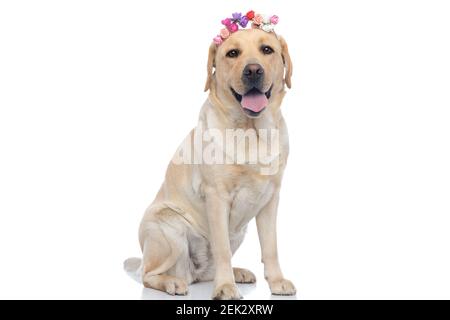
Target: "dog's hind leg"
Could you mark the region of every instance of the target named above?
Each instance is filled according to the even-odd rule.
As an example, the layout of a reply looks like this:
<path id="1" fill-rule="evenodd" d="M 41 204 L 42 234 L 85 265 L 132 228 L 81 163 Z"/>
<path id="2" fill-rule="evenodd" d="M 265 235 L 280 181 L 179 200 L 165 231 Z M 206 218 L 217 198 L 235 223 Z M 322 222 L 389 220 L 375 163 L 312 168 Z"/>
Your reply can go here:
<path id="1" fill-rule="evenodd" d="M 178 236 L 175 231 L 171 232 L 170 226 L 161 225 L 162 221 L 145 221 L 141 227 L 143 241 L 142 248 L 143 252 L 142 269 L 142 280 L 145 287 L 151 288 L 167 292 L 172 295 L 183 295 L 187 294 L 187 281 L 174 275 L 168 275 L 176 264 L 182 253 L 182 248 L 180 248 L 176 237 Z"/>

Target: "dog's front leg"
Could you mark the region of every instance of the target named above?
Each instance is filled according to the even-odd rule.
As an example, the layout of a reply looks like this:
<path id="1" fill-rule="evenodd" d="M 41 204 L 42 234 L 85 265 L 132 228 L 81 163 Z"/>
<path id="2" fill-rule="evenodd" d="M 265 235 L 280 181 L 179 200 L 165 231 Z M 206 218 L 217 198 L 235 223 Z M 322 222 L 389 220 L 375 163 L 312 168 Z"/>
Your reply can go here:
<path id="1" fill-rule="evenodd" d="M 206 202 L 209 227 L 209 237 L 215 265 L 215 271 L 214 290 L 212 298 L 221 300 L 238 299 L 242 298 L 236 285 L 234 279 L 233 271 L 231 263 L 232 254 L 230 244 L 228 227 L 229 219 L 229 204 L 224 199 L 220 197 L 215 189 L 206 191 Z"/>
<path id="2" fill-rule="evenodd" d="M 276 221 L 279 198 L 278 192 L 276 192 L 268 203 L 256 217 L 257 229 L 260 242 L 262 257 L 262 261 L 264 264 L 264 275 L 270 287 L 272 294 L 281 295 L 293 295 L 297 292 L 292 282 L 284 278 L 279 264 L 277 244 L 276 225 Z"/>

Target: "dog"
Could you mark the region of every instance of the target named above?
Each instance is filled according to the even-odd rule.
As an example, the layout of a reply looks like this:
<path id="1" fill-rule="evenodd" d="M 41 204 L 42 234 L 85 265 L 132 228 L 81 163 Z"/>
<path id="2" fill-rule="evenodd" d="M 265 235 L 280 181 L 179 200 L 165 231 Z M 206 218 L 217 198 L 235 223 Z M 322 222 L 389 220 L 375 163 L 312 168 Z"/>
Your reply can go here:
<path id="1" fill-rule="evenodd" d="M 231 33 L 220 45 L 213 43 L 209 49 L 205 90 L 210 92 L 201 110 L 197 127 L 190 132 L 185 141 L 192 143 L 188 153 L 198 155 L 210 148 L 195 144 L 200 131 L 212 131 L 217 134 L 209 134 L 209 140 L 215 148 L 215 154 L 228 161 L 229 155 L 224 146 L 213 138 L 231 129 L 246 133 L 254 130 L 257 142 L 274 144 L 274 140 L 259 133 L 264 129 L 278 132 L 275 142 L 279 143 L 277 154 L 264 163 L 250 163 L 247 158 L 254 148 L 247 144 L 238 156 L 247 159 L 241 163 L 217 162 L 207 163 L 195 160 L 191 163 L 185 163 L 175 156 L 167 168 L 165 179 L 152 204 L 147 208 L 139 228 L 139 240 L 143 255 L 143 259 L 131 258 L 125 261 L 125 269 L 129 271 L 141 270 L 143 286 L 167 292 L 172 295 L 187 295 L 189 283 L 214 280 L 213 299 L 242 299 L 236 283 L 253 283 L 257 280 L 251 271 L 241 268 L 232 268 L 231 258 L 242 242 L 249 222 L 255 217 L 261 249 L 265 277 L 273 295 L 294 295 L 296 290 L 292 282 L 284 278 L 278 261 L 276 227 L 277 209 L 282 178 L 288 155 L 288 134 L 280 108 L 285 92 L 285 86 L 291 88 L 292 64 L 285 39 L 272 32 L 267 32 L 259 28 L 250 28 Z M 270 166 L 270 173 L 262 172 Z M 247 134 L 243 140 L 250 140 Z"/>

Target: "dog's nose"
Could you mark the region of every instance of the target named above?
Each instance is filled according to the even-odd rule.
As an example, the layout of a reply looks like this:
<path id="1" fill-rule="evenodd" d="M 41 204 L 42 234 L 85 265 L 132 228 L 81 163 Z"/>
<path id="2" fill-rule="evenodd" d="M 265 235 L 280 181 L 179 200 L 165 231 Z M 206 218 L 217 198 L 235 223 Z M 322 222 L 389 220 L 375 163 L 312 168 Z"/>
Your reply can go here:
<path id="1" fill-rule="evenodd" d="M 249 64 L 244 68 L 243 73 L 243 79 L 253 84 L 258 82 L 261 81 L 264 75 L 264 71 L 263 67 L 259 64 Z"/>

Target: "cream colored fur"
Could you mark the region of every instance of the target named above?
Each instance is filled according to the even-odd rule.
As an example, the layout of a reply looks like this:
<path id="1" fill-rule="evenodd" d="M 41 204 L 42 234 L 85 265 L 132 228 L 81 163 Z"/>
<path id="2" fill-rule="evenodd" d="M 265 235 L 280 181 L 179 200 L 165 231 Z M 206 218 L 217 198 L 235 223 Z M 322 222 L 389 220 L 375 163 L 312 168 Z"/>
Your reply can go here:
<path id="1" fill-rule="evenodd" d="M 140 226 L 139 239 L 143 254 L 142 261 L 130 259 L 125 262 L 125 267 L 129 271 L 141 268 L 143 284 L 148 287 L 164 291 L 170 294 L 186 294 L 190 283 L 214 280 L 215 289 L 212 295 L 214 299 L 240 299 L 241 295 L 235 283 L 251 283 L 257 280 L 249 270 L 231 267 L 231 258 L 242 242 L 249 222 L 255 217 L 257 225 L 266 278 L 273 294 L 289 295 L 296 294 L 294 285 L 284 278 L 278 261 L 276 227 L 276 220 L 279 192 L 288 154 L 288 133 L 280 109 L 285 85 L 291 86 L 292 66 L 286 43 L 281 37 L 258 30 L 250 29 L 236 32 L 219 47 L 212 45 L 209 51 L 207 83 L 205 89 L 211 91 L 200 112 L 199 125 L 186 137 L 193 140 L 196 130 L 218 129 L 222 132 L 229 128 L 277 129 L 280 133 L 280 151 L 276 175 L 262 175 L 258 164 L 211 165 L 205 164 L 169 164 L 163 184 L 152 204 L 147 209 Z M 243 68 L 247 63 L 260 63 L 265 69 L 265 88 L 273 87 L 269 105 L 258 118 L 248 117 L 230 91 L 229 86 L 242 91 L 241 76 Z M 242 53 L 237 59 L 226 58 L 226 52 L 232 48 L 239 48 Z M 271 45 L 275 52 L 269 56 L 261 53 L 260 48 L 261 44 Z"/>

